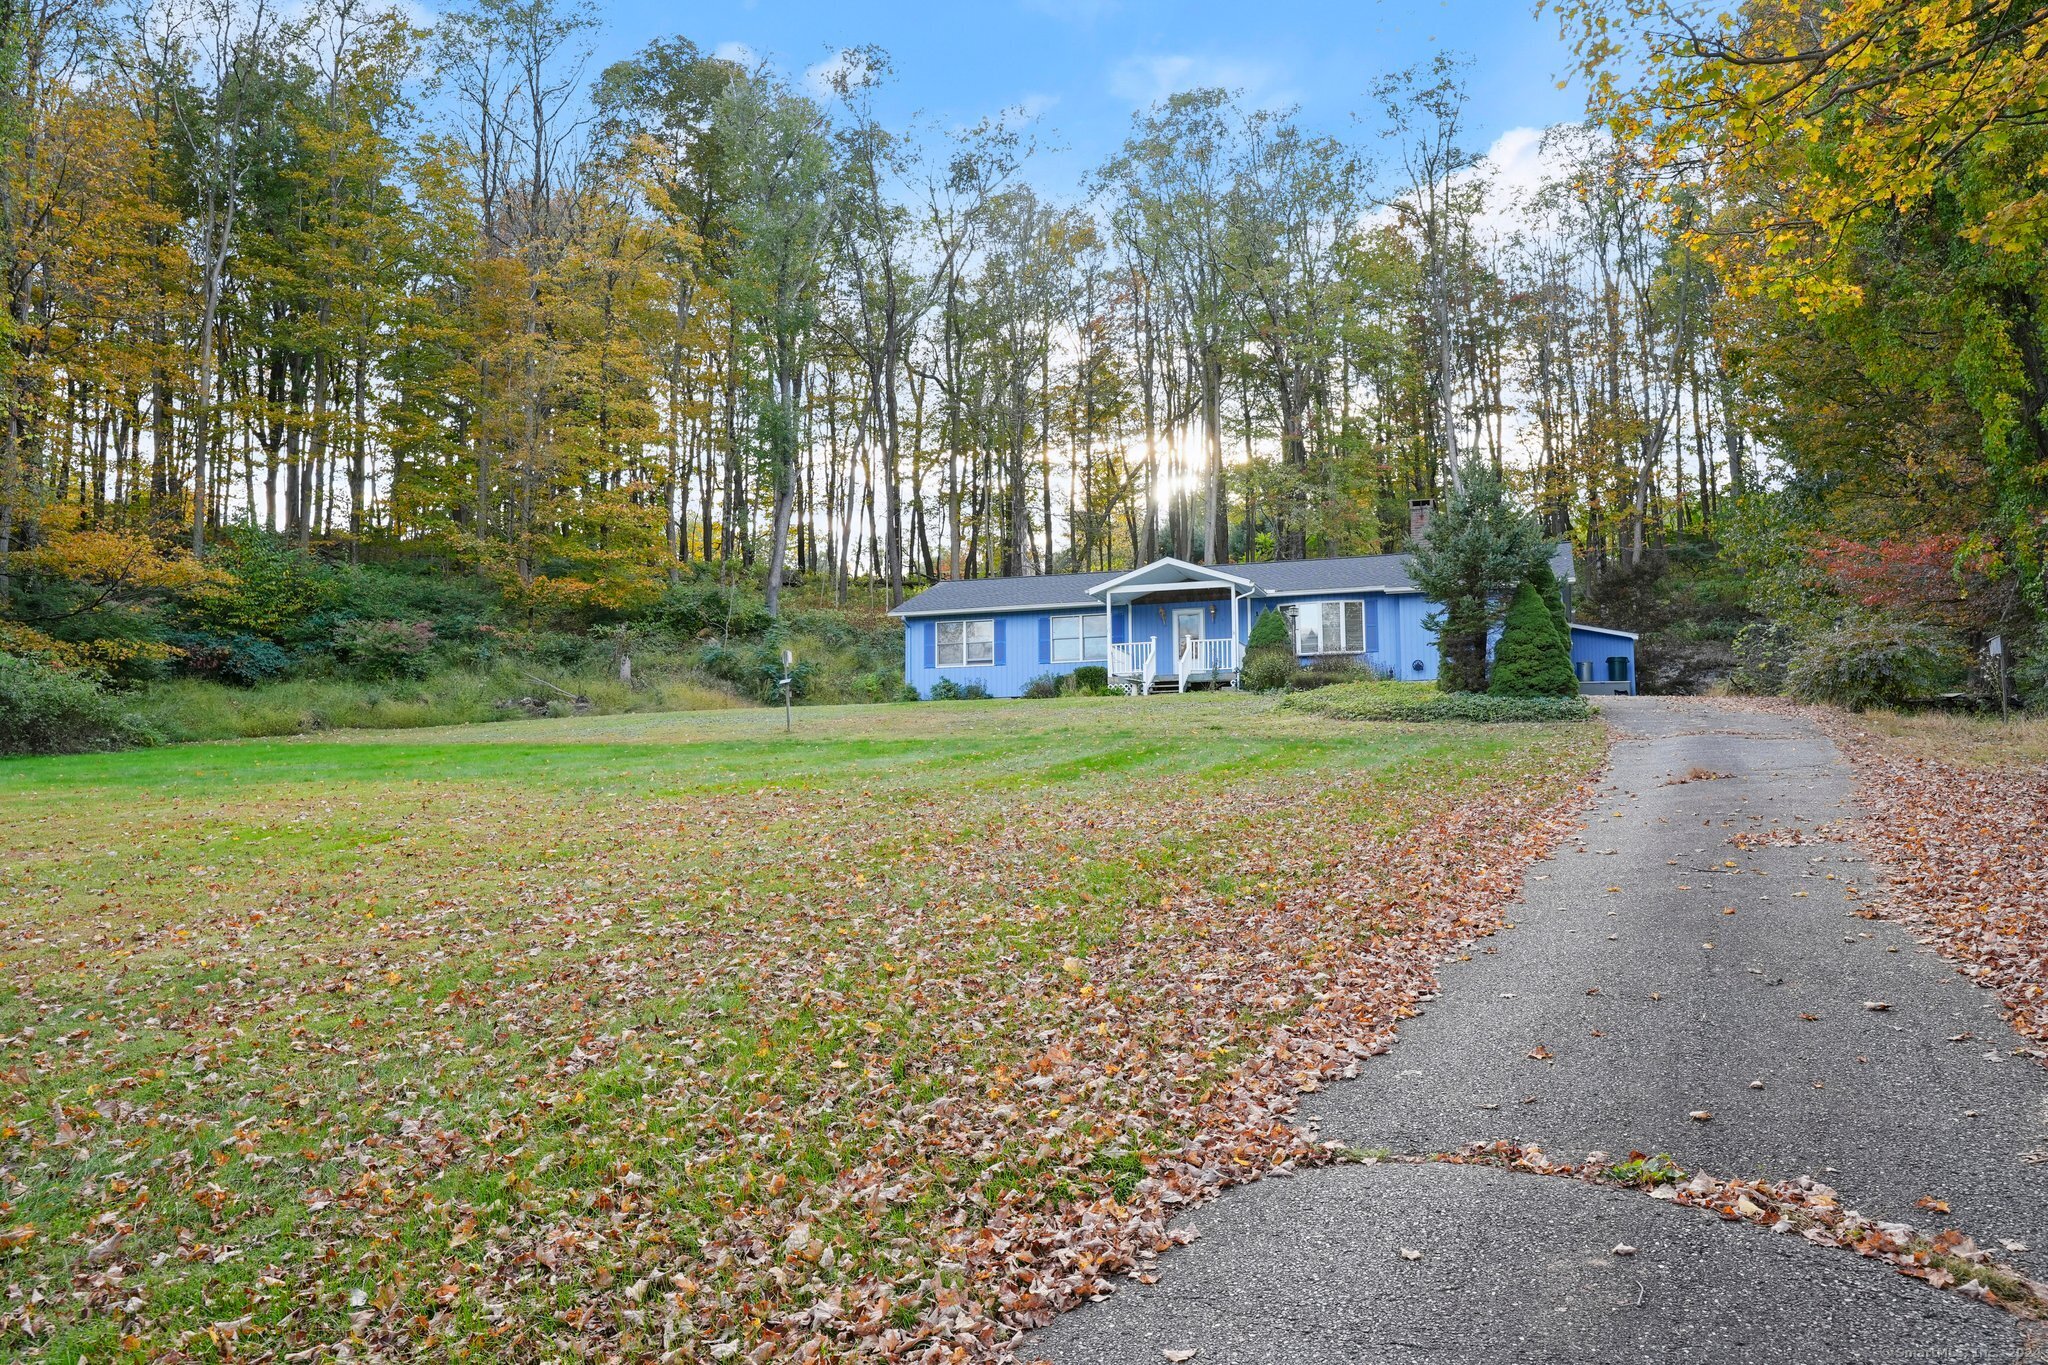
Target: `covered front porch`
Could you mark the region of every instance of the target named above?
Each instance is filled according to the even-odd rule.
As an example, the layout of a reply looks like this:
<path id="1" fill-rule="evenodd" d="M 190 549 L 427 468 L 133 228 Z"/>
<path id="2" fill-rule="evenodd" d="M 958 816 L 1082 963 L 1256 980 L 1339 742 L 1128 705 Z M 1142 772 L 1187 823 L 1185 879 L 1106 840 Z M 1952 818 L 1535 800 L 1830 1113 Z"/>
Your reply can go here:
<path id="1" fill-rule="evenodd" d="M 1250 580 L 1219 570 L 1168 557 L 1086 590 L 1102 600 L 1108 620 L 1108 671 L 1111 684 L 1133 695 L 1165 690 L 1187 691 L 1192 686 L 1236 686 L 1241 663 L 1243 630 L 1249 614 L 1244 602 L 1254 589 Z"/>

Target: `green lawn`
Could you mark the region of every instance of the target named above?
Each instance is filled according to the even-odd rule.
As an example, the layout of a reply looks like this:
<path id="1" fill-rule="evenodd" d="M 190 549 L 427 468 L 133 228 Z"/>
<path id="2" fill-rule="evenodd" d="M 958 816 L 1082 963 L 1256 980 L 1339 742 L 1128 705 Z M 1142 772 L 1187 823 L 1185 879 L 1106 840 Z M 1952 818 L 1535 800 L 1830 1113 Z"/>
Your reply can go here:
<path id="1" fill-rule="evenodd" d="M 1234 1124 L 1246 1098 L 1331 1072 L 1273 1049 L 1280 1024 L 1307 1039 L 1385 1027 L 1417 967 L 1459 916 L 1483 924 L 1484 870 L 1526 856 L 1531 829 L 1600 760 L 1600 728 L 1353 725 L 1222 696 L 800 709 L 792 737 L 772 711 L 642 715 L 186 747 L 0 764 L 0 1202 L 0 1355 L 55 1359 L 241 1358 L 298 1351 L 485 1359 L 704 1351 L 847 1353 L 1028 1321 L 1112 1265 L 1037 1252 L 1088 1208 L 1133 1226 L 1167 1158 Z"/>

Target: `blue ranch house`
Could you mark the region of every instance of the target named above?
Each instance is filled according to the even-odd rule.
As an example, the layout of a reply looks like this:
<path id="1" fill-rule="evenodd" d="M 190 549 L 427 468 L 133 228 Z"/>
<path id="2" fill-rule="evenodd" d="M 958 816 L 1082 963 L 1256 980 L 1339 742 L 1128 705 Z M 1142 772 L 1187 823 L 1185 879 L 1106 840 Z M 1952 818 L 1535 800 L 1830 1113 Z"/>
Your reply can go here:
<path id="1" fill-rule="evenodd" d="M 963 688 L 978 683 L 993 697 L 1019 697 L 1033 678 L 1090 664 L 1105 667 L 1112 684 L 1132 694 L 1235 684 L 1251 624 L 1266 611 L 1283 613 L 1301 662 L 1344 657 L 1383 677 L 1432 682 L 1438 669 L 1435 637 L 1423 623 L 1436 607 L 1422 597 L 1409 576 L 1404 554 L 1201 566 L 1168 556 L 1130 571 L 941 581 L 892 611 L 905 622 L 905 680 L 923 696 L 944 678 Z M 1636 676 L 1634 634 L 1572 623 L 1572 658 L 1584 692 L 1634 693 Z M 1569 545 L 1559 545 L 1551 560 L 1569 607 L 1576 574 Z"/>

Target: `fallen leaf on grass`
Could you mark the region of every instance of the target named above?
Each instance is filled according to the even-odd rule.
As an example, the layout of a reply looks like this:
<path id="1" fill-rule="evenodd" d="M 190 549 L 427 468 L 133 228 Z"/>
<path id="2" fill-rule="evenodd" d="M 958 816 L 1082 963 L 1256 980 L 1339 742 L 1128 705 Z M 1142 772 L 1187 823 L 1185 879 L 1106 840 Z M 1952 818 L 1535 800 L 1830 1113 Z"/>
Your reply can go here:
<path id="1" fill-rule="evenodd" d="M 144 900 L 146 868 L 27 959 L 10 939 L 7 972 L 46 1034 L 56 1112 L 36 1205 L 115 1212 L 138 1225 L 125 1245 L 178 1248 L 117 1277 L 91 1273 L 86 1235 L 31 1247 L 47 1304 L 0 1300 L 0 1343 L 117 1322 L 137 1360 L 192 1354 L 216 1317 L 253 1310 L 265 1358 L 295 1358 L 344 1338 L 360 1360 L 543 1353 L 576 1359 L 638 1358 L 672 1335 L 678 1354 L 738 1362 L 801 1354 L 953 1358 L 1087 1301 L 1180 1236 L 1169 1216 L 1284 1164 L 1338 1160 L 1284 1120 L 1301 1091 L 1355 1072 L 1431 994 L 1444 953 L 1496 929 L 1518 871 L 1564 833 L 1589 756 L 1542 753 L 1501 779 L 1365 803 L 1349 774 L 1203 793 L 1199 817 L 1221 835 L 1169 868 L 1145 861 L 1191 814 L 1186 801 L 1045 803 L 974 784 L 938 799 L 914 784 L 764 789 L 610 802 L 599 819 L 550 795 L 371 786 L 235 808 L 235 818 L 380 834 L 334 871 L 272 851 L 248 887 L 195 910 L 168 889 Z M 1097 865 L 1128 868 L 1152 913 L 1100 922 L 1086 874 Z M 122 1190 L 98 1162 L 67 1162 L 60 1141 L 118 1154 L 149 1132 L 148 1188 Z M 1249 847 L 1284 894 L 1209 888 Z M 282 1110 L 232 1146 L 212 1141 L 223 1115 Z M 0 1202 L 0 1240 L 24 1246 L 26 1207 Z M 862 1221 L 877 1209 L 904 1209 L 902 1230 L 878 1238 Z M 1091 925 L 1086 954 L 1067 958 L 1075 913 Z M 476 1181 L 503 1182 L 505 1201 L 472 1201 Z M 617 1078 L 631 1078 L 632 1105 L 602 1103 Z M 126 1038 L 165 1039 L 131 1065 Z M 285 1215 L 303 1241 L 266 1243 Z M 831 1132 L 814 1152 L 786 1135 Z M 203 1296 L 189 1274 L 234 1291 Z M 754 831 L 788 825 L 771 849 Z"/>
<path id="2" fill-rule="evenodd" d="M 1693 1120 L 1699 1122 L 1708 1122 L 1714 1117 L 1710 1111 L 1702 1110 L 1691 1111 L 1688 1117 Z"/>
<path id="3" fill-rule="evenodd" d="M 1891 1007 L 1888 1001 L 1864 1001 L 1863 1008 L 1868 1011 L 1877 1012 L 1888 1011 Z"/>

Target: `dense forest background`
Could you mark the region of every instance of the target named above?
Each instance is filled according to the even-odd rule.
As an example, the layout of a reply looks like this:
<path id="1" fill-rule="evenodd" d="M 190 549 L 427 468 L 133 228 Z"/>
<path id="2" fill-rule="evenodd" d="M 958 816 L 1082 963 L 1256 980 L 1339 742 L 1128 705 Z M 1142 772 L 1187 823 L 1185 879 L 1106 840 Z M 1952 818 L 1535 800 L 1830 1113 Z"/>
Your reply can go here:
<path id="1" fill-rule="evenodd" d="M 792 629 L 860 676 L 831 695 L 893 696 L 884 609 L 932 578 L 1122 567 L 1162 552 L 1211 561 L 1399 551 L 1413 500 L 1442 498 L 1483 464 L 1580 555 L 1581 615 L 1646 631 L 1646 682 L 1782 690 L 1873 667 L 1899 676 L 1898 699 L 1964 687 L 1993 635 L 2038 689 L 2047 523 L 2048 20 L 2032 6 L 1758 0 L 1732 13 L 1642 0 L 1568 0 L 1558 15 L 1595 94 L 1587 122 L 1547 134 L 1548 182 L 1510 198 L 1467 144 L 1459 63 L 1386 74 L 1360 91 L 1356 138 L 1336 139 L 1223 90 L 1188 90 L 1144 111 L 1078 195 L 1034 186 L 1034 126 L 1019 113 L 966 129 L 887 125 L 874 111 L 889 57 L 854 49 L 798 78 L 709 56 L 680 36 L 593 71 L 596 9 L 555 0 L 484 0 L 419 29 L 401 11 L 336 0 L 281 14 L 266 0 L 1 0 L 0 221 L 6 302 L 0 350 L 0 641 L 15 658 L 118 686 L 488 667 L 556 662 L 631 683 L 634 650 L 762 644 L 743 664 L 691 656 L 694 673 L 758 692 Z"/>

